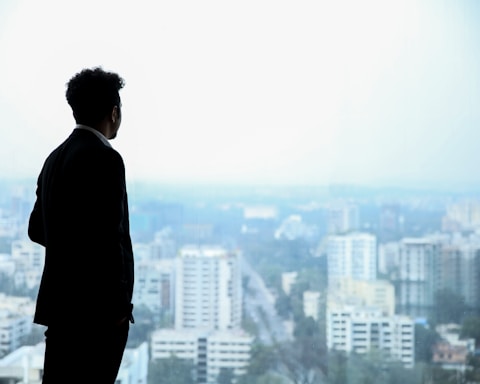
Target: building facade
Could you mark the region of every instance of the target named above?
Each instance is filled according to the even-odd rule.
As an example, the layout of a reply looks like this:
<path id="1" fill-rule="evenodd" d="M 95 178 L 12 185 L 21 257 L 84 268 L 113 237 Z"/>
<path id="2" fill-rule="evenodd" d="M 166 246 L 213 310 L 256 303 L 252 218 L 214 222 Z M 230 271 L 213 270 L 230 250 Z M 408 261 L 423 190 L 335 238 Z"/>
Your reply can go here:
<path id="1" fill-rule="evenodd" d="M 349 353 L 354 352 L 360 354 L 365 354 L 370 351 L 375 350 L 379 351 L 391 360 L 400 362 L 406 367 L 412 368 L 415 360 L 414 351 L 414 321 L 408 317 L 395 315 L 385 317 L 380 310 L 372 308 L 358 308 L 346 305 L 329 305 L 327 309 L 327 327 L 326 331 L 328 348 Z"/>
<path id="2" fill-rule="evenodd" d="M 358 233 L 356 232 L 343 235 L 333 235 L 328 237 L 327 242 L 328 284 L 329 287 L 333 286 L 338 279 L 349 278 L 360 280 L 372 281 L 376 279 L 377 272 L 377 244 L 375 235 L 367 233 Z"/>
<path id="3" fill-rule="evenodd" d="M 151 359 L 166 359 L 173 356 L 190 361 L 195 368 L 194 374 L 197 383 L 216 384 L 218 376 L 222 369 L 230 369 L 235 376 L 246 374 L 250 360 L 251 348 L 253 341 L 253 337 L 240 330 L 228 331 L 206 331 L 190 329 L 191 330 L 160 329 L 152 334 L 151 345 Z"/>
<path id="4" fill-rule="evenodd" d="M 176 261 L 175 306 L 175 328 L 180 329 L 191 329 L 220 330 L 237 329 L 241 327 L 242 311 L 242 291 L 240 261 L 240 253 L 228 251 L 220 247 L 201 247 L 189 246 L 181 249 Z"/>

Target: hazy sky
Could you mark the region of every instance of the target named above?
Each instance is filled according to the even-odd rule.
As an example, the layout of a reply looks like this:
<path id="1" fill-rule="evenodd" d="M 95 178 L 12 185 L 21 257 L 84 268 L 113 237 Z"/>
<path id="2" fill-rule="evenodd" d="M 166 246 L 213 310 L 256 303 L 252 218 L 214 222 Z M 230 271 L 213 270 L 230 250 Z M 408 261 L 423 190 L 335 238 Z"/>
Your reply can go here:
<path id="1" fill-rule="evenodd" d="M 134 1 L 32 1 L 1 0 L 0 11 L 0 176 L 36 176 L 49 152 L 68 135 L 75 125 L 64 96 L 67 79 L 83 68 L 100 65 L 125 77 L 126 85 L 122 92 L 123 120 L 118 137 L 111 144 L 123 154 L 129 179 L 154 178 L 161 181 L 242 182 L 322 184 L 333 182 L 425 185 L 429 184 L 480 183 L 480 6 L 478 1 L 406 0 L 351 1 L 253 0 L 231 1 Z"/>

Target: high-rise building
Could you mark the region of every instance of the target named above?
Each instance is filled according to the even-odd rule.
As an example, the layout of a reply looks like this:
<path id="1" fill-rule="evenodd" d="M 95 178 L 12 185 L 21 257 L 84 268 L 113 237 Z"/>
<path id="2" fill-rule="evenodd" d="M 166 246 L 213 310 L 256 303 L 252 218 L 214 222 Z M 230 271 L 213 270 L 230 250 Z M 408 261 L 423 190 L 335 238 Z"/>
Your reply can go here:
<path id="1" fill-rule="evenodd" d="M 396 288 L 396 313 L 399 313 L 415 317 L 428 318 L 431 309 L 433 305 L 435 287 L 434 270 L 434 263 L 438 256 L 441 245 L 440 241 L 432 237 L 427 238 L 405 238 L 400 242 L 399 247 L 398 264 L 396 272 L 392 277 L 392 282 Z"/>
<path id="2" fill-rule="evenodd" d="M 371 234 L 355 232 L 343 235 L 332 235 L 328 237 L 327 242 L 328 283 L 329 287 L 334 286 L 337 279 L 346 278 L 351 278 L 357 280 L 364 280 L 371 281 L 376 279 L 377 242 L 375 236 Z"/>
<path id="3" fill-rule="evenodd" d="M 479 309 L 480 305 L 480 239 L 477 234 L 469 236 L 453 236 L 448 242 L 444 241 L 441 245 L 437 256 L 434 261 L 435 277 L 434 283 L 435 291 L 447 289 L 464 298 L 466 304 L 473 309 Z"/>
<path id="4" fill-rule="evenodd" d="M 241 329 L 242 309 L 242 287 L 240 263 L 240 252 L 229 251 L 222 247 L 212 246 L 186 246 L 181 248 L 175 262 L 175 329 L 158 329 L 151 337 L 151 359 L 166 359 L 172 356 L 192 362 L 196 383 L 215 384 L 222 369 L 230 370 L 235 376 L 245 374 L 249 363 L 253 337 Z"/>
<path id="5" fill-rule="evenodd" d="M 226 330 L 240 328 L 242 315 L 242 291 L 240 261 L 240 256 L 238 252 L 228 251 L 222 247 L 192 246 L 186 246 L 181 249 L 177 258 L 175 293 L 175 328 L 180 329 Z"/>

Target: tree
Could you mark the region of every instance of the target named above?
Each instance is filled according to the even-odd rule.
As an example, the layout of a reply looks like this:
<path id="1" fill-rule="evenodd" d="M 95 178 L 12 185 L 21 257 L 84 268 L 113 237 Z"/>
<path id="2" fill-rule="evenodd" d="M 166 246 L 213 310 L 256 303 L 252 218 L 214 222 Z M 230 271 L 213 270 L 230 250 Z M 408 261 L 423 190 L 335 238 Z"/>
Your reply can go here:
<path id="1" fill-rule="evenodd" d="M 323 382 L 326 378 L 327 368 L 327 356 L 326 347 L 322 341 L 313 339 L 310 340 L 303 339 L 278 345 L 278 354 L 280 362 L 280 373 L 287 375 L 294 384 L 311 384 Z"/>
<path id="2" fill-rule="evenodd" d="M 423 362 L 430 363 L 433 355 L 432 349 L 435 343 L 439 341 L 440 337 L 437 332 L 426 327 L 420 324 L 415 324 L 415 358 L 416 362 Z"/>
<path id="3" fill-rule="evenodd" d="M 221 367 L 220 372 L 217 378 L 217 383 L 220 384 L 232 384 L 233 382 L 234 376 L 233 369 L 231 368 L 222 368 Z"/>
<path id="4" fill-rule="evenodd" d="M 275 302 L 275 308 L 279 316 L 283 318 L 283 319 L 287 319 L 289 316 L 291 312 L 291 306 L 290 297 L 285 294 L 283 290 L 281 290 L 278 295 Z"/>
<path id="5" fill-rule="evenodd" d="M 168 383 L 169 384 L 195 384 L 193 373 L 194 371 L 194 365 L 191 361 L 179 358 L 175 356 L 171 356 L 170 358 L 164 359 L 157 359 L 150 362 L 148 372 L 148 384 Z"/>
<path id="6" fill-rule="evenodd" d="M 454 292 L 450 289 L 443 289 L 436 292 L 434 298 L 434 303 L 433 316 L 436 324 L 440 324 L 455 323 L 460 324 L 462 321 L 467 308 L 464 297 Z"/>
<path id="7" fill-rule="evenodd" d="M 474 338 L 476 346 L 480 346 L 480 317 L 469 317 L 464 320 L 460 332 L 460 338 Z"/>
<path id="8" fill-rule="evenodd" d="M 257 344 L 253 346 L 251 353 L 250 363 L 248 367 L 248 374 L 254 376 L 260 376 L 264 374 L 269 370 L 274 367 L 277 358 L 276 357 L 274 350 L 270 347 L 261 344 Z"/>

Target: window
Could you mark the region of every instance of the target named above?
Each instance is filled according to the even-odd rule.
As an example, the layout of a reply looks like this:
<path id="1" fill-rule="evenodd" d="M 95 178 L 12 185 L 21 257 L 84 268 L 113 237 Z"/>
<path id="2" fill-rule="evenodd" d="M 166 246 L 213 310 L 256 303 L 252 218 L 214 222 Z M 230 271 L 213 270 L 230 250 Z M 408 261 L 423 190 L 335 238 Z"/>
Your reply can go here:
<path id="1" fill-rule="evenodd" d="M 184 4 L 119 4 L 110 0 L 91 13 L 91 6 L 55 4 L 55 13 L 37 2 L 1 2 L 0 11 L 0 81 L 0 259 L 0 293 L 8 294 L 10 302 L 0 298 L 1 340 L 21 340 L 25 334 L 41 342 L 28 320 L 11 320 L 31 307 L 12 300 L 19 296 L 34 301 L 44 256 L 23 242 L 37 175 L 45 156 L 74 128 L 62 87 L 75 70 L 94 63 L 119 72 L 127 80 L 122 95 L 123 125 L 112 145 L 122 154 L 126 166 L 133 241 L 142 246 L 135 263 L 144 264 L 145 276 L 136 280 L 135 308 L 139 341 L 158 328 L 175 331 L 177 317 L 190 326 L 214 324 L 224 332 L 248 329 L 256 343 L 287 348 L 293 337 L 301 344 L 326 340 L 329 359 L 315 359 L 339 364 L 329 372 L 350 372 L 348 364 L 383 367 L 387 361 L 367 361 L 372 342 L 389 359 L 405 358 L 403 376 L 433 364 L 427 353 L 434 345 L 418 345 L 417 340 L 436 340 L 434 333 L 451 336 L 451 332 L 435 326 L 452 323 L 462 328 L 466 320 L 480 321 L 480 263 L 474 256 L 480 252 L 480 193 L 478 137 L 480 95 L 478 61 L 480 7 L 475 1 L 315 2 L 248 1 L 231 4 L 210 1 Z M 174 263 L 181 248 L 194 245 L 203 248 L 223 246 L 229 251 L 215 259 L 198 260 L 196 251 L 186 251 L 182 268 Z M 80 30 L 66 26 L 73 13 L 78 20 L 89 20 L 89 28 Z M 253 345 L 218 341 L 228 354 Z M 318 302 L 306 309 L 304 295 L 307 290 L 320 293 Z M 147 277 L 154 286 L 161 281 L 167 281 L 161 289 L 145 287 Z M 389 288 L 381 291 L 374 284 L 382 280 Z M 449 300 L 439 303 L 439 290 Z M 294 282 L 283 276 L 296 272 Z M 275 236 L 280 227 L 287 237 Z M 227 259 L 238 250 L 240 258 Z M 334 354 L 335 346 L 346 353 Z M 182 295 L 177 282 L 184 282 Z"/>

